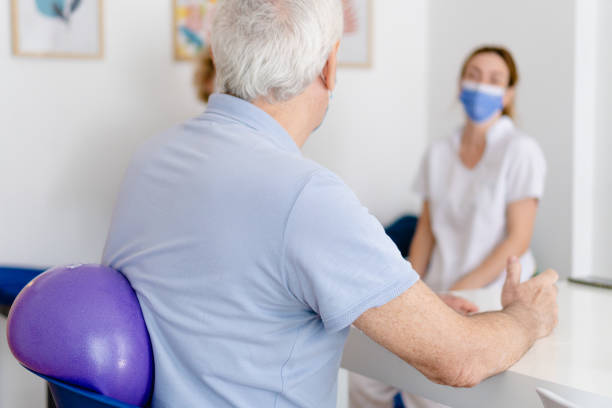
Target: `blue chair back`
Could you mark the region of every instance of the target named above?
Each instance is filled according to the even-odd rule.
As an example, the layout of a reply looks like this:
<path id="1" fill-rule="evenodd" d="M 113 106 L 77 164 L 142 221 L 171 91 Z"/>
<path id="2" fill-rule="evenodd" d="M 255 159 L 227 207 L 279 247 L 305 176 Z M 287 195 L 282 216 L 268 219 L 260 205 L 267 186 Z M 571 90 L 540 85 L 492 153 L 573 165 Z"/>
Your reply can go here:
<path id="1" fill-rule="evenodd" d="M 418 222 L 418 217 L 411 215 L 406 215 L 399 218 L 386 228 L 385 231 L 399 249 L 403 257 L 407 257 L 408 256 L 412 240 L 415 233 Z"/>
<path id="2" fill-rule="evenodd" d="M 87 390 L 58 380 L 30 370 L 30 371 L 43 379 L 48 383 L 51 394 L 55 403 L 56 407 L 61 408 L 125 408 L 141 408 L 137 406 L 128 404 L 92 391 Z"/>
<path id="3" fill-rule="evenodd" d="M 15 298 L 25 285 L 46 270 L 39 268 L 32 268 L 8 266 L 0 266 L 0 306 L 10 307 Z"/>

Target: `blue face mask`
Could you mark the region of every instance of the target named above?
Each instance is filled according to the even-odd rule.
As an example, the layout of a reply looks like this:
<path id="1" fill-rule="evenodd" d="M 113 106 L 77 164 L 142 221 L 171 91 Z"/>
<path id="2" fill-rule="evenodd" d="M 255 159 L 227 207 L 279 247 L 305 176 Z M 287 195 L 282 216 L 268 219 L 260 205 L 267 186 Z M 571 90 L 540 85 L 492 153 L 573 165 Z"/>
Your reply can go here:
<path id="1" fill-rule="evenodd" d="M 483 123 L 489 120 L 496 114 L 503 110 L 503 97 L 505 93 L 505 88 L 497 86 L 488 85 L 466 80 L 462 82 L 462 90 L 460 95 L 460 99 L 464 106 L 466 113 L 471 120 L 476 123 Z"/>
<path id="2" fill-rule="evenodd" d="M 333 91 L 329 90 L 328 92 L 329 98 L 327 107 L 322 120 L 320 124 L 314 129 L 312 133 L 316 132 L 322 125 L 326 118 L 331 102 L 333 99 Z M 324 75 L 321 72 L 321 79 L 322 79 L 324 83 L 326 83 L 326 79 Z M 337 84 L 337 80 L 336 78 L 336 82 Z"/>

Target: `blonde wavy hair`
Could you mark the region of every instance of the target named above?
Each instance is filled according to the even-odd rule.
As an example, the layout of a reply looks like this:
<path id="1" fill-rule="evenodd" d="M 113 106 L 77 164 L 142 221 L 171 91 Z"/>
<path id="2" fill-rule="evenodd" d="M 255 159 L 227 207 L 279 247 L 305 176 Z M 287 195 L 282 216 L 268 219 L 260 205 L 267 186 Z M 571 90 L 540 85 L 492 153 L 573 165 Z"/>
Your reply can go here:
<path id="1" fill-rule="evenodd" d="M 210 47 L 206 47 L 197 57 L 195 74 L 194 77 L 194 83 L 198 97 L 202 102 L 207 103 L 210 96 L 214 91 L 215 87 L 215 83 L 216 71 L 212 56 Z"/>

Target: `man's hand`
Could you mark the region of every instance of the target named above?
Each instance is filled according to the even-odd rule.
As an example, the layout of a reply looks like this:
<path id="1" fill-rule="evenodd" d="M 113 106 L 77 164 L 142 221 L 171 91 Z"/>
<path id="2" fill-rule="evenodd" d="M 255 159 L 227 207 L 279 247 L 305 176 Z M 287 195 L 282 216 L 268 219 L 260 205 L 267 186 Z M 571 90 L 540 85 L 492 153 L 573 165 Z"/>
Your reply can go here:
<path id="1" fill-rule="evenodd" d="M 466 299 L 446 293 L 438 294 L 438 295 L 446 305 L 447 305 L 457 312 L 464 315 L 475 313 L 479 310 L 478 306 Z"/>
<path id="2" fill-rule="evenodd" d="M 557 288 L 554 283 L 558 280 L 558 274 L 550 269 L 535 277 L 520 284 L 521 266 L 516 256 L 508 259 L 507 276 L 502 293 L 502 305 L 505 312 L 520 320 L 537 339 L 549 335 L 558 322 Z"/>

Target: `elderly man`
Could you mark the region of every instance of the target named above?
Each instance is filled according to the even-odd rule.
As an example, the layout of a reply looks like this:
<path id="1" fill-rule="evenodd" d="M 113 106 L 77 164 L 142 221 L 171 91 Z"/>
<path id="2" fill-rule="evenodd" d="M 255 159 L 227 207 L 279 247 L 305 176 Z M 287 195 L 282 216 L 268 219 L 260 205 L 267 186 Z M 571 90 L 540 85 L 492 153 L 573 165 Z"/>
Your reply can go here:
<path id="1" fill-rule="evenodd" d="M 460 387 L 471 386 L 515 363 L 537 338 L 547 335 L 556 324 L 556 272 L 550 271 L 520 285 L 517 260 L 511 260 L 503 298 L 504 311 L 466 316 L 456 313 L 430 291 L 384 233 L 382 227 L 335 174 L 302 156 L 299 149 L 323 120 L 335 83 L 338 46 L 342 31 L 342 4 L 340 0 L 224 0 L 217 12 L 213 30 L 212 48 L 217 70 L 218 94 L 213 94 L 205 113 L 147 142 L 134 157 L 119 195 L 104 255 L 104 262 L 126 274 L 139 298 L 152 341 L 155 363 L 154 407 L 334 407 L 336 400 L 336 378 L 343 346 L 351 323 L 436 382 Z"/>

